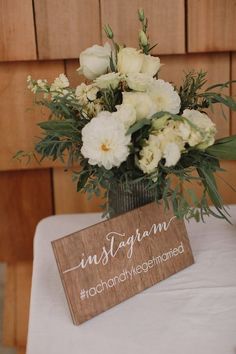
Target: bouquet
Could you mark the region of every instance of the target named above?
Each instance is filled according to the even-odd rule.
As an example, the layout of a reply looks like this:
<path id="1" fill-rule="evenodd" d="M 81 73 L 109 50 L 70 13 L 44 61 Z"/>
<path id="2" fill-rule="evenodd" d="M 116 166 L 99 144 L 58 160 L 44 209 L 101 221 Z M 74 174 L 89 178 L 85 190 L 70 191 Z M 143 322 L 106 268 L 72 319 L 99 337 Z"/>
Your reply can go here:
<path id="1" fill-rule="evenodd" d="M 111 26 L 107 25 L 103 28 L 112 44 L 107 43 L 103 46 L 94 45 L 80 53 L 78 74 L 83 74 L 87 81 L 75 87 L 71 87 L 67 77 L 61 73 L 51 85 L 45 80 L 35 80 L 28 76 L 28 87 L 36 96 L 35 103 L 46 107 L 50 110 L 49 120 L 38 123 L 43 133 L 35 146 L 35 151 L 44 159 L 61 160 L 72 173 L 73 179 L 77 185 L 77 190 L 96 195 L 103 193 L 106 199 L 105 208 L 112 216 L 112 210 L 106 200 L 110 193 L 118 190 L 121 184 L 127 193 L 132 193 L 132 187 L 141 182 L 146 192 L 152 194 L 155 200 L 162 200 L 167 208 L 171 202 L 176 217 L 184 218 L 194 217 L 198 220 L 210 214 L 220 218 L 228 219 L 228 213 L 218 192 L 214 173 L 222 171 L 219 160 L 224 159 L 236 159 L 236 136 L 215 140 L 217 128 L 206 112 L 209 107 L 213 115 L 215 105 L 220 104 L 236 111 L 236 103 L 233 98 L 223 94 L 222 89 L 229 86 L 230 82 L 206 87 L 206 73 L 202 71 L 185 73 L 182 85 L 178 88 L 161 79 L 161 66 L 160 59 L 150 54 L 153 47 L 149 42 L 148 30 L 148 21 L 142 9 L 137 13 L 141 26 L 138 36 L 139 49 L 131 48 L 116 42 Z M 199 182 L 202 188 L 201 196 L 197 195 L 191 185 L 193 181 Z M 25 156 L 27 154 L 19 150 L 15 157 Z"/>

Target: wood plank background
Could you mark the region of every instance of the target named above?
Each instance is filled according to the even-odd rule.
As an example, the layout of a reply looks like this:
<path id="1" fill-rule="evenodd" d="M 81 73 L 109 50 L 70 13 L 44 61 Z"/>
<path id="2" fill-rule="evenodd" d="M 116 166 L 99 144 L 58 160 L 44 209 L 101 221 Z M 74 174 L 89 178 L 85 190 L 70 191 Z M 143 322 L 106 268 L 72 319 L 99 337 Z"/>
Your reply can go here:
<path id="1" fill-rule="evenodd" d="M 38 134 L 36 123 L 46 117 L 46 113 L 33 106 L 33 96 L 26 90 L 26 78 L 29 73 L 35 78 L 45 78 L 52 80 L 60 73 L 65 72 L 74 86 L 78 85 L 82 79 L 74 70 L 79 66 L 78 59 L 80 51 L 93 44 L 106 42 L 102 27 L 105 23 L 110 23 L 118 40 L 132 46 L 137 46 L 137 8 L 143 7 L 149 19 L 151 41 L 158 44 L 153 53 L 160 56 L 163 64 L 160 77 L 173 82 L 179 85 L 184 71 L 194 68 L 208 70 L 209 84 L 236 78 L 236 0 L 88 0 L 0 0 L 0 138 L 0 217 L 1 221 L 0 240 L 0 261 L 13 262 L 27 262 L 32 260 L 32 241 L 36 226 L 40 219 L 55 213 L 69 213 L 94 211 L 99 210 L 100 200 L 96 198 L 88 202 L 84 195 L 77 194 L 68 174 L 64 173 L 60 164 L 46 161 L 41 165 L 36 164 L 26 165 L 13 160 L 12 156 L 18 149 L 31 150 L 35 138 Z M 217 108 L 213 118 L 217 124 L 219 137 L 236 133 L 236 114 L 225 110 L 227 120 L 222 117 L 220 108 Z M 235 187 L 236 163 L 229 161 L 222 164 L 228 171 L 224 178 Z M 219 179 L 220 188 L 226 203 L 236 203 L 236 195 Z M 236 84 L 224 92 L 236 95 Z M 24 344 L 22 339 L 20 346 Z"/>

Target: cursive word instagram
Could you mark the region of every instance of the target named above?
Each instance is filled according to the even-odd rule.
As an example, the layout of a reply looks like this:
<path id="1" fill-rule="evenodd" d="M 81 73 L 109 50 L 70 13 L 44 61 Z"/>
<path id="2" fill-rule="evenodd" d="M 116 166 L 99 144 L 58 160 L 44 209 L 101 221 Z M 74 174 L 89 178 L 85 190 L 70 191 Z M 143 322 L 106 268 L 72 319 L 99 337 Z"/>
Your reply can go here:
<path id="1" fill-rule="evenodd" d="M 127 258 L 131 258 L 133 254 L 135 244 L 141 242 L 145 239 L 157 234 L 163 231 L 166 232 L 169 228 L 172 222 L 177 216 L 172 216 L 168 222 L 165 221 L 157 224 L 153 223 L 149 230 L 145 230 L 142 232 L 137 228 L 133 235 L 127 237 L 126 233 L 120 233 L 113 231 L 109 232 L 105 237 L 106 241 L 109 241 L 108 246 L 103 246 L 99 255 L 95 254 L 87 256 L 82 253 L 81 261 L 75 266 L 64 271 L 63 270 L 63 274 L 70 272 L 79 268 L 84 269 L 89 265 L 95 265 L 102 264 L 104 267 L 108 262 L 109 260 L 115 257 L 120 251 L 125 249 L 126 251 Z"/>

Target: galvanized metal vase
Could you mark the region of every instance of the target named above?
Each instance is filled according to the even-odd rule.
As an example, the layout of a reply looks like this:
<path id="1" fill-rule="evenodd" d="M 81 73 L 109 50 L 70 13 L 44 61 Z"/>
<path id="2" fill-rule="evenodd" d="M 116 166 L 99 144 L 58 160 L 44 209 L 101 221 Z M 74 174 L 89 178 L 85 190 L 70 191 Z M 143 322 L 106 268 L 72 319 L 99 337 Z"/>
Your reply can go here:
<path id="1" fill-rule="evenodd" d="M 160 199 L 160 193 L 154 189 L 150 190 L 147 190 L 147 186 L 143 181 L 132 184 L 127 191 L 126 185 L 121 183 L 114 185 L 112 189 L 109 191 L 108 196 L 109 213 L 109 217 L 113 217 L 122 214 L 139 207 L 152 202 L 156 200 Z"/>

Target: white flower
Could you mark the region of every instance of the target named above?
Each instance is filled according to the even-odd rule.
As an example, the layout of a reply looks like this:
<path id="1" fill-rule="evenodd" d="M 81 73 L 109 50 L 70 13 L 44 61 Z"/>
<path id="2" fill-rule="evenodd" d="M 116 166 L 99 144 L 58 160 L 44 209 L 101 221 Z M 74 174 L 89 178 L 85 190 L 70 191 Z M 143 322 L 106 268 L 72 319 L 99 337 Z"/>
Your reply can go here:
<path id="1" fill-rule="evenodd" d="M 135 123 L 136 119 L 136 111 L 134 107 L 132 105 L 123 103 L 124 104 L 118 105 L 116 106 L 117 112 L 112 113 L 112 115 L 118 119 L 124 124 L 124 128 L 127 130 L 131 125 Z"/>
<path id="2" fill-rule="evenodd" d="M 44 80 L 41 79 L 37 80 L 37 85 L 40 89 L 44 90 L 47 89 L 48 82 L 46 81 L 48 80 Z"/>
<path id="3" fill-rule="evenodd" d="M 44 91 L 45 92 L 44 97 L 46 97 L 46 95 L 48 92 L 49 88 L 47 80 L 45 79 L 41 80 L 43 79 L 33 80 L 31 76 L 32 75 L 28 75 L 27 80 L 28 86 L 27 86 L 35 95 L 38 91 L 40 92 Z"/>
<path id="4" fill-rule="evenodd" d="M 139 92 L 124 92 L 123 95 L 123 103 L 131 104 L 134 107 L 136 111 L 136 120 L 140 120 L 144 118 L 150 118 L 156 111 L 156 107 L 150 97 L 147 93 Z"/>
<path id="5" fill-rule="evenodd" d="M 180 122 L 177 122 L 172 119 L 168 120 L 166 120 L 166 122 L 163 121 L 163 127 L 161 124 L 161 129 L 159 130 L 155 130 L 155 123 L 154 125 L 154 129 L 151 134 L 158 136 L 158 137 L 160 141 L 160 147 L 163 153 L 166 149 L 167 144 L 172 143 L 174 143 L 178 145 L 180 151 L 184 151 L 184 147 L 185 143 L 181 137 L 179 135 L 178 128 L 177 130 L 178 124 Z"/>
<path id="6" fill-rule="evenodd" d="M 83 83 L 78 86 L 77 87 L 75 91 L 75 95 L 81 105 L 85 105 L 86 104 L 90 101 L 90 102 L 96 100 L 98 91 L 99 91 L 98 87 L 92 84 L 91 85 L 87 85 L 84 83 Z"/>
<path id="7" fill-rule="evenodd" d="M 188 142 L 188 140 L 190 137 L 191 133 L 191 129 L 190 125 L 186 122 L 178 122 L 177 128 L 177 132 L 179 136 L 183 139 L 184 142 Z"/>
<path id="8" fill-rule="evenodd" d="M 167 114 L 163 115 L 162 117 L 153 119 L 152 122 L 152 127 L 154 131 L 157 131 L 164 128 L 165 126 L 166 128 L 168 121 L 172 118 Z"/>
<path id="9" fill-rule="evenodd" d="M 89 159 L 89 164 L 94 165 L 103 166 L 108 170 L 115 166 L 119 167 L 122 162 L 126 160 L 129 154 L 129 145 L 131 137 L 125 134 L 126 133 L 123 124 L 115 117 L 110 112 L 102 111 L 85 126 L 82 130 L 82 138 L 83 144 L 81 150 L 81 152 L 84 157 Z"/>
<path id="10" fill-rule="evenodd" d="M 163 152 L 163 157 L 165 158 L 166 162 L 165 161 L 165 166 L 169 167 L 171 166 L 175 166 L 176 164 L 179 160 L 181 156 L 181 152 L 179 146 L 179 145 L 174 142 L 169 142 L 171 143 L 167 143 Z"/>
<path id="11" fill-rule="evenodd" d="M 157 168 L 158 164 L 162 157 L 162 153 L 160 149 L 160 141 L 158 137 L 159 136 L 150 135 L 148 140 L 146 141 L 146 145 L 144 146 L 140 152 L 141 159 L 139 160 L 138 161 L 138 167 L 145 173 L 149 174 L 154 172 Z"/>
<path id="12" fill-rule="evenodd" d="M 105 89 L 109 88 L 116 89 L 118 86 L 120 82 L 122 77 L 121 77 L 120 73 L 116 73 L 112 72 L 113 73 L 109 73 L 102 75 L 95 80 L 95 81 L 97 85 L 100 89 Z"/>
<path id="13" fill-rule="evenodd" d="M 69 81 L 65 74 L 61 73 L 63 74 L 58 75 L 60 76 L 56 78 L 52 84 L 50 90 L 53 91 L 61 91 L 65 88 L 69 87 Z"/>
<path id="14" fill-rule="evenodd" d="M 213 144 L 215 140 L 216 129 L 215 125 L 212 121 L 207 115 L 196 110 L 191 110 L 188 109 L 184 110 L 183 115 L 189 123 L 191 130 L 188 139 L 187 143 L 188 142 L 190 146 L 196 146 L 200 149 L 205 149 L 209 146 Z M 195 126 L 196 128 L 193 127 Z"/>
<path id="15" fill-rule="evenodd" d="M 154 80 L 153 77 L 147 74 L 143 73 L 131 73 L 129 74 L 128 75 L 126 81 L 129 88 L 135 91 L 146 91 L 148 87 L 152 84 L 153 80 Z"/>
<path id="16" fill-rule="evenodd" d="M 104 74 L 108 71 L 110 64 L 111 48 L 110 46 L 107 42 L 104 46 L 94 45 L 81 52 L 80 57 L 80 68 L 76 70 L 87 78 L 91 80 L 95 79 L 99 76 Z"/>
<path id="17" fill-rule="evenodd" d="M 141 68 L 141 72 L 144 73 L 145 73 L 153 77 L 154 76 L 156 75 L 159 70 L 161 66 L 160 59 L 159 57 L 154 57 L 150 55 L 144 55 L 143 59 L 143 63 Z"/>
<path id="18" fill-rule="evenodd" d="M 209 117 L 204 113 L 202 113 L 196 110 L 185 109 L 183 113 L 183 116 L 197 127 L 205 131 L 211 131 L 212 129 L 215 130 L 215 125 Z"/>
<path id="19" fill-rule="evenodd" d="M 78 86 L 77 87 L 75 91 L 75 97 L 77 98 L 78 102 L 83 108 L 83 112 L 88 118 L 92 118 L 96 116 L 102 109 L 102 105 L 101 101 L 97 96 L 99 89 L 95 84 L 87 85 L 83 83 Z"/>
<path id="20" fill-rule="evenodd" d="M 139 51 L 134 48 L 127 47 L 122 49 L 118 52 L 117 60 L 118 58 L 117 67 L 119 72 L 123 74 L 136 73 L 141 71 L 141 69 L 143 62 L 143 54 Z"/>
<path id="21" fill-rule="evenodd" d="M 88 118 L 92 118 L 97 116 L 100 111 L 101 113 L 102 109 L 102 105 L 100 101 L 98 100 L 94 100 L 96 101 L 88 102 L 83 108 L 83 112 L 85 113 Z"/>
<path id="22" fill-rule="evenodd" d="M 154 80 L 153 84 L 150 87 L 148 91 L 152 99 L 156 106 L 156 111 L 158 112 L 162 111 L 166 111 L 170 113 L 175 114 L 179 113 L 180 107 L 180 98 L 177 92 L 175 91 L 173 86 L 169 83 L 164 81 L 165 80 L 157 79 L 159 80 Z"/>

